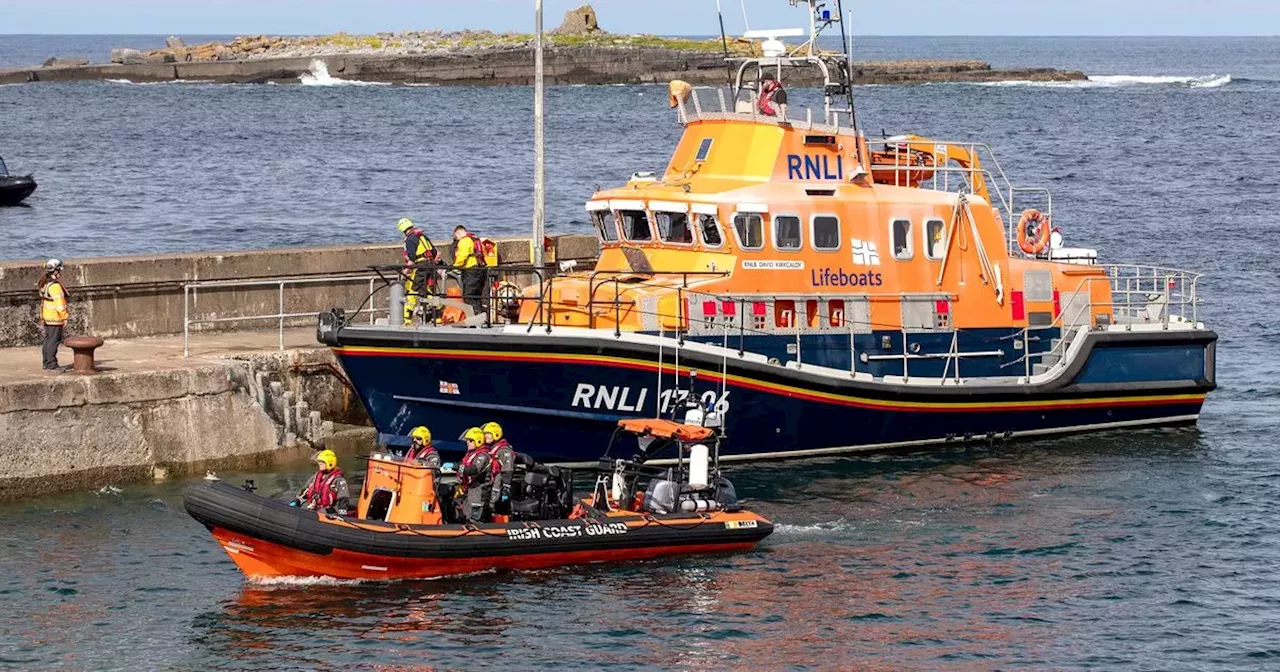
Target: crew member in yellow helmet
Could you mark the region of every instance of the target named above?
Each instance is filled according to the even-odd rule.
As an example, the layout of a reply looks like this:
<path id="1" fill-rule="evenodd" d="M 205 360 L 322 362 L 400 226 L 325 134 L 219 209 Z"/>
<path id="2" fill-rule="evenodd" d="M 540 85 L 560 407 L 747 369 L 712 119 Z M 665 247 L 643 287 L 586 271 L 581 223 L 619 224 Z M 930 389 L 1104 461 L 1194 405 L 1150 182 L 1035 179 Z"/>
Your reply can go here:
<path id="1" fill-rule="evenodd" d="M 308 487 L 302 491 L 292 504 L 310 509 L 317 509 L 340 515 L 347 515 L 351 507 L 348 485 L 337 463 L 337 457 L 332 450 L 325 449 L 315 454 L 312 459 L 318 466 L 317 472 Z"/>
<path id="2" fill-rule="evenodd" d="M 496 514 L 509 515 L 515 459 L 515 450 L 504 437 L 503 428 L 496 422 L 488 422 L 481 428 L 484 433 L 485 442 L 492 461 L 495 480 L 490 499 L 490 510 Z"/>
<path id="3" fill-rule="evenodd" d="M 403 255 L 406 268 L 404 285 L 405 289 L 405 300 L 403 319 L 406 325 L 411 324 L 421 294 L 429 294 L 435 290 L 435 271 L 415 268 L 419 264 L 438 262 L 437 252 L 429 239 L 420 229 L 416 228 L 413 221 L 407 218 L 401 218 L 397 224 L 398 230 L 404 235 L 404 246 Z M 434 321 L 433 314 L 428 321 Z"/>
<path id="4" fill-rule="evenodd" d="M 492 458 L 484 441 L 484 433 L 479 427 L 473 427 L 465 431 L 461 438 L 466 444 L 467 452 L 460 463 L 459 476 L 460 497 L 454 499 L 462 502 L 462 516 L 471 524 L 483 522 L 488 518 L 489 502 L 492 490 L 493 470 Z"/>
<path id="5" fill-rule="evenodd" d="M 411 446 L 404 460 L 409 463 L 415 463 L 438 470 L 441 466 L 441 459 L 439 453 L 432 443 L 432 434 L 426 426 L 419 426 L 410 431 Z"/>

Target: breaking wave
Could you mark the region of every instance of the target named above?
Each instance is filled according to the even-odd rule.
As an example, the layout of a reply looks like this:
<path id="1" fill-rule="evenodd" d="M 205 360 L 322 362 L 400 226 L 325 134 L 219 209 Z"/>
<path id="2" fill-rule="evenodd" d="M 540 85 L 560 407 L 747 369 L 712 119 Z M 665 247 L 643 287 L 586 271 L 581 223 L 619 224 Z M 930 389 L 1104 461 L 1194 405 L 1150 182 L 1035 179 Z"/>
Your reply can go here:
<path id="1" fill-rule="evenodd" d="M 1216 88 L 1225 86 L 1233 81 L 1232 76 L 1212 74 L 1205 76 L 1161 76 L 1139 75 L 1089 75 L 1086 80 L 1068 81 L 1042 81 L 1016 80 L 976 83 L 980 86 L 999 87 L 1020 87 L 1065 88 L 1071 89 L 1086 88 L 1153 87 Z"/>
<path id="2" fill-rule="evenodd" d="M 386 83 L 341 79 L 332 77 L 325 62 L 319 59 L 314 59 L 310 65 L 310 71 L 299 76 L 300 83 L 304 86 L 371 86 L 386 85 Z"/>

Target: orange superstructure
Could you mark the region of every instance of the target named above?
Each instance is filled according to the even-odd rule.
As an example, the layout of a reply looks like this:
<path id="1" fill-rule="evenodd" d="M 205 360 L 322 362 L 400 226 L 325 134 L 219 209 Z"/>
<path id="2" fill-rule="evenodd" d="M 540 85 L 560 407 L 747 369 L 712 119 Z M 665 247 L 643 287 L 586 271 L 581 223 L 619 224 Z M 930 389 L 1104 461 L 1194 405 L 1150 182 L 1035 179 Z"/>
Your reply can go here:
<path id="1" fill-rule="evenodd" d="M 624 186 L 597 192 L 587 204 L 601 240 L 601 256 L 594 270 L 557 279 L 550 291 L 550 321 L 557 325 L 649 331 L 641 304 L 658 302 L 659 328 L 687 327 L 696 310 L 680 316 L 674 303 L 678 286 L 691 290 L 691 295 L 823 297 L 826 306 L 798 306 L 788 314 L 797 319 L 833 321 L 841 312 L 851 320 L 855 311 L 839 302 L 846 298 L 867 301 L 866 326 L 881 329 L 916 328 L 902 302 L 929 301 L 949 318 L 951 328 L 1026 327 L 1059 322 L 1064 299 L 1087 293 L 1093 313 L 1072 315 L 1072 325 L 1109 320 L 1110 287 L 1101 267 L 1011 253 L 1006 219 L 990 201 L 986 174 L 973 146 L 937 143 L 915 136 L 892 140 L 873 154 L 864 139 L 850 130 L 729 112 L 687 119 L 683 136 L 662 176 L 637 176 Z M 538 321 L 545 304 L 526 302 L 521 320 Z M 1050 291 L 1025 292 L 1028 274 L 1039 275 L 1032 281 Z M 773 327 L 791 327 L 780 311 Z M 614 311 L 615 290 L 624 310 Z M 943 190 L 944 179 L 958 188 Z"/>

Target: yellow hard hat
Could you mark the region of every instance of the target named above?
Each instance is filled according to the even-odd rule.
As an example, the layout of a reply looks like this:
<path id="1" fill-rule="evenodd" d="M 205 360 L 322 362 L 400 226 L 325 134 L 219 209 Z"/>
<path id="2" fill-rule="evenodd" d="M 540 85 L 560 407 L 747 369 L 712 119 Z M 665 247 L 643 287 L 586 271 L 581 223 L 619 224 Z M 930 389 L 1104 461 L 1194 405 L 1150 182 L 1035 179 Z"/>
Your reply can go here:
<path id="1" fill-rule="evenodd" d="M 431 442 L 432 438 L 430 430 L 424 426 L 419 426 L 410 431 L 410 437 L 419 440 L 425 444 Z"/>
<path id="2" fill-rule="evenodd" d="M 474 442 L 478 445 L 482 445 L 484 442 L 484 432 L 478 427 L 472 427 L 465 431 L 461 438 L 464 440 L 469 440 Z"/>
<path id="3" fill-rule="evenodd" d="M 335 453 L 332 450 L 326 449 L 317 453 L 313 456 L 312 460 L 323 466 L 327 470 L 333 470 L 337 465 L 337 458 Z"/>
<path id="4" fill-rule="evenodd" d="M 414 222 L 408 218 L 401 218 L 397 224 L 398 229 L 402 234 L 408 231 L 414 226 Z"/>
<path id="5" fill-rule="evenodd" d="M 495 422 L 489 422 L 482 426 L 482 431 L 486 434 L 492 435 L 492 436 L 495 441 L 503 438 L 503 431 L 501 426 Z"/>

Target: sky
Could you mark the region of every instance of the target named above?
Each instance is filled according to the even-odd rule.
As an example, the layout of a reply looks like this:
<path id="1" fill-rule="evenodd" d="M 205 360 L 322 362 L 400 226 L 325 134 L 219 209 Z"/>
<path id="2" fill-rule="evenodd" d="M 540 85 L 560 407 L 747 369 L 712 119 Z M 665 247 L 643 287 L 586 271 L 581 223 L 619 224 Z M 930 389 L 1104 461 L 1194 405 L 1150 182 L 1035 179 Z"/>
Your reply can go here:
<path id="1" fill-rule="evenodd" d="M 482 28 L 498 31 L 532 31 L 534 0 L 37 0 L 0 0 L 0 34 L 319 34 L 336 32 L 367 33 L 413 29 L 446 29 Z M 844 0 L 845 10 L 853 10 L 855 35 L 1280 35 L 1280 0 L 923 0 L 887 2 L 883 0 Z M 594 0 L 602 27 L 612 32 L 675 35 L 706 35 L 718 32 L 715 0 Z M 806 18 L 784 0 L 722 0 L 728 33 L 739 34 L 744 30 L 743 4 L 752 29 L 800 27 Z M 547 30 L 557 26 L 565 12 L 586 0 L 544 0 Z M 836 0 L 826 0 L 833 9 Z"/>

